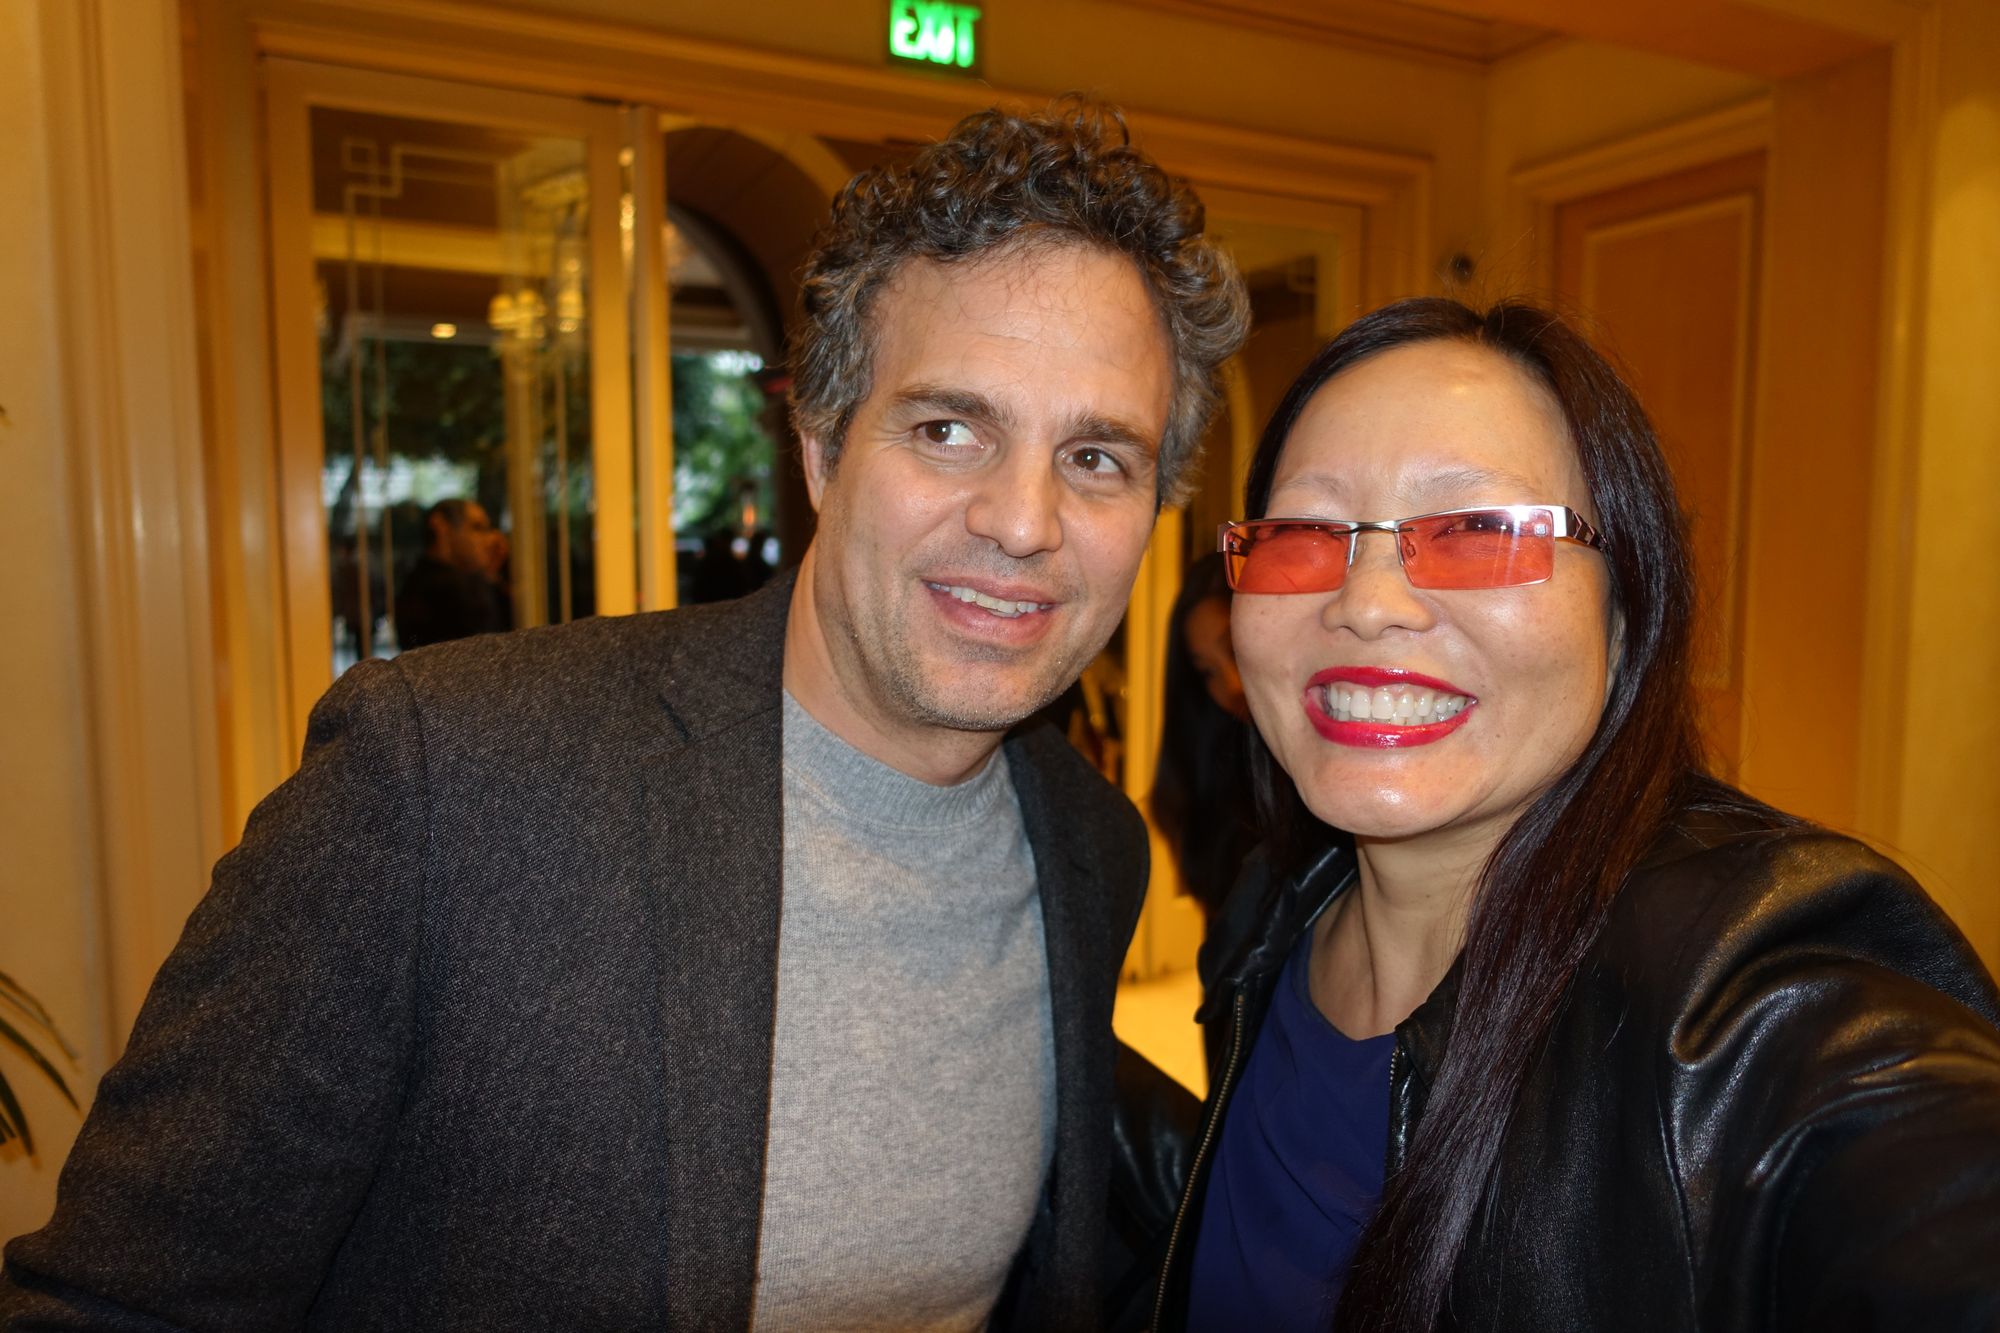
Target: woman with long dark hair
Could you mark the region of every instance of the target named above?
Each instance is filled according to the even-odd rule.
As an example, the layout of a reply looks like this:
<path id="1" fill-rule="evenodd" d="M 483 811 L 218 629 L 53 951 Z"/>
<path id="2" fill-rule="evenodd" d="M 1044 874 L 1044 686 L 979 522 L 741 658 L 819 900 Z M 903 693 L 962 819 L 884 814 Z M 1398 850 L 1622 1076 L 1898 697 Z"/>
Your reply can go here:
<path id="1" fill-rule="evenodd" d="M 1172 852 L 1182 884 L 1209 921 L 1218 913 L 1258 835 L 1249 779 L 1250 730 L 1248 709 L 1230 638 L 1230 592 L 1221 554 L 1214 551 L 1190 565 L 1169 616 L 1164 667 L 1162 736 L 1149 810 Z"/>
<path id="2" fill-rule="evenodd" d="M 1247 520 L 1225 531 L 1237 655 L 1260 738 L 1253 759 L 1273 836 L 1210 933 L 1203 1021 L 1225 1032 L 1152 1313 L 1159 1328 L 1521 1329 L 1995 1329 L 2000 1316 L 2000 995 L 1961 935 L 1904 872 L 1860 845 L 1774 810 L 1708 776 L 1690 702 L 1692 582 L 1677 499 L 1645 414 L 1616 374 L 1561 320 L 1531 307 L 1417 299 L 1381 310 L 1349 327 L 1301 374 L 1266 431 L 1248 481 Z"/>

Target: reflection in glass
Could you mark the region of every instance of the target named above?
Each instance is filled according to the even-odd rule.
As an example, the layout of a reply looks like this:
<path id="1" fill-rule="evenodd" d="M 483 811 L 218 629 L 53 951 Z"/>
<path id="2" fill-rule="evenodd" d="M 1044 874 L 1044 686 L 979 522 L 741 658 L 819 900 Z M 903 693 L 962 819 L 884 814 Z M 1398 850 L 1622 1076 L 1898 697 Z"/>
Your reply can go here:
<path id="1" fill-rule="evenodd" d="M 593 610 L 588 326 L 587 180 L 582 142 L 322 107 L 312 110 L 314 248 L 319 294 L 324 460 L 322 479 L 331 581 L 335 673 L 366 656 L 387 657 L 448 627 L 447 635 L 573 619 Z M 399 625 L 398 605 L 425 607 L 423 633 Z"/>
<path id="2" fill-rule="evenodd" d="M 772 526 L 775 443 L 764 419 L 770 404 L 759 377 L 764 368 L 762 358 L 749 351 L 675 351 L 672 356 L 673 425 L 676 444 L 673 513 L 681 603 L 724 600 L 756 590 L 778 566 L 780 551 Z"/>
<path id="3" fill-rule="evenodd" d="M 673 523 L 676 539 L 677 596 L 680 604 L 724 600 L 754 591 L 780 567 L 782 554 L 775 523 L 775 466 L 783 424 L 783 384 L 762 350 L 776 321 L 753 262 L 730 234 L 687 208 L 670 204 L 665 241 L 670 290 L 672 413 L 675 445 Z"/>

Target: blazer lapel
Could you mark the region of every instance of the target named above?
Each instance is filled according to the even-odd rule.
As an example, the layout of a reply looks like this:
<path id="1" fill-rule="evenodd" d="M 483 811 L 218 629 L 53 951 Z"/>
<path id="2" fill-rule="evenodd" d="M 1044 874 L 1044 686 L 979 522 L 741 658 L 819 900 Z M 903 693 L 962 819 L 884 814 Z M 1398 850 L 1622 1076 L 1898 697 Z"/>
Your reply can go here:
<path id="1" fill-rule="evenodd" d="M 785 579 L 738 604 L 682 612 L 685 629 L 663 669 L 660 695 L 675 736 L 646 763 L 650 891 L 666 1064 L 666 1300 L 668 1329 L 744 1329 L 750 1324 L 757 1258 L 772 1052 L 782 868 L 782 649 L 792 580 Z"/>
<path id="2" fill-rule="evenodd" d="M 1044 1291 L 1067 1289 L 1075 1277 L 1065 1267 L 1096 1252 L 1076 1229 L 1099 1212 L 1088 1195 L 1103 1182 L 1086 1167 L 1093 1157 L 1092 1140 L 1101 1109 L 1091 1103 L 1092 1071 L 1110 1069 L 1110 985 L 1118 962 L 1101 957 L 1113 932 L 1107 895 L 1078 840 L 1084 833 L 1050 778 L 1061 770 L 1044 757 L 1044 746 L 1068 746 L 1051 728 L 1028 729 L 1008 742 L 1009 768 L 1034 856 L 1048 961 L 1057 1087 L 1056 1145 L 1046 1195 L 1054 1214 L 1047 1249 L 1032 1259 L 1054 1267 L 1035 1284 Z"/>

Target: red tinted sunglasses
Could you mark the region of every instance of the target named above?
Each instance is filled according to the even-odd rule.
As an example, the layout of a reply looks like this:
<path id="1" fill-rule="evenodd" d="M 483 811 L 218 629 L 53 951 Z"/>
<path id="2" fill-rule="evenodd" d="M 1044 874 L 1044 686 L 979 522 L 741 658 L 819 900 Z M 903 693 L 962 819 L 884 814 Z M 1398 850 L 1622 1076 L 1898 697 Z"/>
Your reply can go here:
<path id="1" fill-rule="evenodd" d="M 1605 538 L 1567 506 L 1522 505 L 1460 509 L 1395 520 L 1364 522 L 1306 518 L 1280 518 L 1224 523 L 1218 535 L 1229 584 L 1236 592 L 1259 594 L 1331 592 L 1343 586 L 1361 532 L 1394 533 L 1403 570 L 1412 586 L 1427 589 L 1486 589 L 1528 585 L 1548 580 L 1553 573 L 1555 543 L 1562 539 L 1601 551 Z"/>

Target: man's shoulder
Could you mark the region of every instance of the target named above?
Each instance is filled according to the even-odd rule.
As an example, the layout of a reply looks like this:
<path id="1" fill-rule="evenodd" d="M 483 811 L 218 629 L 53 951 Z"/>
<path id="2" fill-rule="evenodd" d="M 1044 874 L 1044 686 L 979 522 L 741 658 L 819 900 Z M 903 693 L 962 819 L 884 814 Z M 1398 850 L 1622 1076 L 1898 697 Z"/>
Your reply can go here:
<path id="1" fill-rule="evenodd" d="M 565 624 L 473 636 L 411 650 L 395 658 L 394 665 L 419 708 L 503 712 L 567 705 L 586 707 L 657 676 L 679 632 L 680 612 L 656 612 L 627 616 L 595 617 Z"/>
<path id="2" fill-rule="evenodd" d="M 635 724 L 660 718 L 662 706 L 703 694 L 740 695 L 745 685 L 760 689 L 775 704 L 782 666 L 785 589 L 771 588 L 739 601 L 665 611 L 589 618 L 562 625 L 475 636 L 411 650 L 388 664 L 431 742 L 493 734 L 560 746 L 604 731 L 636 740 Z"/>

